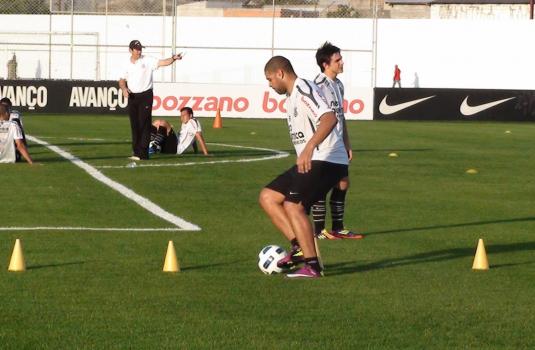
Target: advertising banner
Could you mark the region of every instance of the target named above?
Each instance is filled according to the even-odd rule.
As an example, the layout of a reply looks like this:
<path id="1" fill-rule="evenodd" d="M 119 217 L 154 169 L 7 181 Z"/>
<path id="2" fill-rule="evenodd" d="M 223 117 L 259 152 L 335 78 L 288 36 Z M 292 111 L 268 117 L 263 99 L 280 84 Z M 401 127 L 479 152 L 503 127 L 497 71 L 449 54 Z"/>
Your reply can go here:
<path id="1" fill-rule="evenodd" d="M 374 120 L 446 120 L 495 121 L 535 121 L 535 90 L 503 90 L 469 89 L 412 89 L 376 88 L 374 99 Z"/>
<path id="2" fill-rule="evenodd" d="M 176 83 L 154 83 L 153 116 L 178 116 L 180 109 L 186 106 L 191 107 L 196 115 L 213 117 L 219 108 L 224 117 L 247 118 L 285 118 L 286 111 L 284 107 L 285 97 L 277 94 L 266 85 L 198 84 Z M 16 108 L 24 112 L 87 114 L 127 114 L 127 101 L 119 90 L 117 81 L 22 80 L 4 81 L 0 80 L 0 97 L 8 97 Z M 344 108 L 348 120 L 371 120 L 373 116 L 373 89 L 369 88 L 347 89 Z"/>
<path id="3" fill-rule="evenodd" d="M 59 80 L 0 80 L 0 97 L 8 97 L 16 108 L 24 112 L 61 113 L 87 113 L 91 114 L 96 113 L 100 114 L 109 113 L 121 113 L 126 114 L 126 110 L 127 102 L 118 87 L 117 81 L 81 81 Z"/>
<path id="4" fill-rule="evenodd" d="M 191 107 L 196 115 L 203 116 L 214 116 L 218 108 L 225 117 L 246 118 L 285 118 L 285 96 L 279 95 L 267 86 L 257 85 L 204 84 L 168 83 L 155 83 L 154 88 L 154 95 L 153 116 L 165 116 L 178 115 L 180 109 L 186 106 Z M 373 88 L 355 88 L 347 90 L 344 102 L 345 115 L 348 120 L 372 120 Z"/>

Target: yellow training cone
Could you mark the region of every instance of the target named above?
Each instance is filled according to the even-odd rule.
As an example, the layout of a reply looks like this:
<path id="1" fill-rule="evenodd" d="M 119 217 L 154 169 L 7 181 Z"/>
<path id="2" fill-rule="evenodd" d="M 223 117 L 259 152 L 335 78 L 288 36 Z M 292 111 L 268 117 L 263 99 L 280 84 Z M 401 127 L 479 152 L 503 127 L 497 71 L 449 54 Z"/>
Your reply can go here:
<path id="1" fill-rule="evenodd" d="M 10 262 L 8 269 L 8 271 L 13 271 L 15 272 L 20 271 L 24 271 L 26 270 L 26 266 L 22 250 L 20 239 L 16 239 Z"/>
<path id="2" fill-rule="evenodd" d="M 489 265 L 483 240 L 484 239 L 479 239 L 473 264 L 472 269 L 475 270 L 487 270 L 489 269 Z"/>
<path id="3" fill-rule="evenodd" d="M 163 269 L 164 272 L 178 272 L 181 270 L 180 269 L 176 255 L 176 252 L 174 246 L 173 241 L 169 241 Z"/>

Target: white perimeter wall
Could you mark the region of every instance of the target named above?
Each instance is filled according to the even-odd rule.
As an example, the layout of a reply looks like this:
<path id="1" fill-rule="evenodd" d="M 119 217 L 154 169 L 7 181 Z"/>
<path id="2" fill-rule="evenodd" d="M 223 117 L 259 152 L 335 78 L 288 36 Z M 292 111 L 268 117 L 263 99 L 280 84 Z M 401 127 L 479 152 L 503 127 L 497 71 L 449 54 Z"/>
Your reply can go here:
<path id="1" fill-rule="evenodd" d="M 285 18 L 274 20 L 274 38 L 275 54 L 281 54 L 291 58 L 299 75 L 311 78 L 318 72 L 313 57 L 315 49 L 326 39 L 342 47 L 347 69 L 341 77 L 348 88 L 372 87 L 375 75 L 377 87 L 391 86 L 394 63 L 402 69 L 402 86 L 453 88 L 533 89 L 535 85 L 535 21 L 402 20 L 382 19 L 377 22 L 377 45 L 376 72 L 372 53 L 374 28 L 372 19 L 307 19 Z M 193 83 L 264 84 L 263 67 L 266 60 L 271 57 L 272 33 L 272 19 L 260 18 L 184 17 L 178 19 L 177 32 L 177 46 L 188 47 L 185 59 L 176 65 L 176 81 Z M 74 36 L 76 43 L 89 45 L 100 44 L 99 53 L 93 46 L 75 48 L 72 78 L 77 79 L 117 79 L 122 64 L 128 57 L 127 43 L 135 37 L 148 46 L 146 53 L 161 57 L 170 55 L 171 50 L 149 47 L 171 45 L 171 18 L 144 16 L 74 16 L 74 32 L 91 34 Z M 70 46 L 53 47 L 49 66 L 48 36 L 35 34 L 2 34 L 2 32 L 27 32 L 70 31 L 72 17 L 59 15 L 0 15 L 2 26 L 0 41 L 12 43 L 0 47 L 0 77 L 7 77 L 6 64 L 13 52 L 17 53 L 19 78 L 48 78 L 50 66 L 52 78 L 67 79 L 71 77 Z M 172 68 L 163 68 L 156 76 L 157 81 L 171 81 Z M 70 44 L 70 35 L 54 35 L 51 42 L 58 44 Z M 23 46 L 13 44 L 22 42 L 40 42 L 41 46 Z"/>

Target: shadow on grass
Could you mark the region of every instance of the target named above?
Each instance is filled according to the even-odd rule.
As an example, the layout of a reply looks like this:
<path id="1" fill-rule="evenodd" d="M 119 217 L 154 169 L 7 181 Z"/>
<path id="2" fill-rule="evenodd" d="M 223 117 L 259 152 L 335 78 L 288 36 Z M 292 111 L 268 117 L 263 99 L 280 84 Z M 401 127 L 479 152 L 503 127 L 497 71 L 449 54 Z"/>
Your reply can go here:
<path id="1" fill-rule="evenodd" d="M 76 261 L 74 262 L 56 263 L 52 264 L 40 265 L 33 265 L 27 266 L 27 270 L 39 269 L 46 268 L 50 268 L 67 266 L 72 265 L 80 265 L 85 263 L 85 261 Z"/>
<path id="2" fill-rule="evenodd" d="M 215 263 L 200 265 L 190 266 L 182 266 L 181 269 L 182 271 L 197 270 L 209 269 L 215 267 L 225 266 L 234 265 L 245 261 L 249 261 L 249 259 L 241 259 L 233 261 L 229 262 Z"/>
<path id="3" fill-rule="evenodd" d="M 371 232 L 364 232 L 365 235 L 385 234 L 405 232 L 416 231 L 423 231 L 428 230 L 449 228 L 462 227 L 495 224 L 511 223 L 531 221 L 535 221 L 535 217 L 524 217 L 522 218 L 518 218 L 495 220 L 481 221 L 452 224 L 436 225 L 430 226 L 409 228 L 395 229 Z"/>
<path id="4" fill-rule="evenodd" d="M 439 250 L 389 259 L 385 259 L 380 261 L 364 264 L 358 261 L 350 261 L 326 265 L 326 274 L 330 276 L 364 272 L 380 269 L 392 268 L 410 265 L 451 260 L 456 259 L 463 258 L 468 256 L 472 257 L 475 253 L 475 246 L 468 248 L 458 248 Z M 497 254 L 510 252 L 529 251 L 535 251 L 535 241 L 531 242 L 507 244 L 487 245 L 486 248 L 487 254 Z M 500 268 L 535 263 L 535 259 L 533 262 L 526 262 L 514 264 L 503 264 L 495 266 L 491 264 L 491 268 L 497 267 Z"/>

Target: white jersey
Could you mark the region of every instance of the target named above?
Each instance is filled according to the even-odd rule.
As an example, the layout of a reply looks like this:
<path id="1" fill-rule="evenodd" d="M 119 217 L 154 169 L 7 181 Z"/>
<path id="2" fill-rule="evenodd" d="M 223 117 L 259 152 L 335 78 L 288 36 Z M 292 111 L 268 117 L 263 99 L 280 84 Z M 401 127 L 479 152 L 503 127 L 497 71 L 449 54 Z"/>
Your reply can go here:
<path id="1" fill-rule="evenodd" d="M 287 119 L 291 139 L 298 157 L 301 153 L 305 146 L 313 136 L 320 123 L 320 117 L 324 114 L 332 111 L 327 104 L 324 97 L 314 83 L 305 79 L 297 78 L 295 82 L 291 95 L 286 99 Z M 348 157 L 343 141 L 342 126 L 338 122 L 332 131 L 316 148 L 312 156 L 312 160 L 318 160 L 341 164 L 349 164 Z"/>
<path id="2" fill-rule="evenodd" d="M 133 64 L 129 57 L 126 67 L 120 77 L 121 79 L 125 79 L 131 92 L 136 93 L 140 93 L 153 88 L 153 71 L 157 69 L 159 60 L 157 58 L 150 56 L 143 55 Z"/>
<path id="3" fill-rule="evenodd" d="M 16 122 L 10 121 L 0 121 L 0 163 L 14 163 L 16 160 L 16 147 L 14 143 L 15 140 L 23 140 L 22 132 L 20 128 Z"/>
<path id="4" fill-rule="evenodd" d="M 331 79 L 323 73 L 319 73 L 315 78 L 314 82 L 319 88 L 325 97 L 328 103 L 331 108 L 335 113 L 340 123 L 345 119 L 343 108 L 344 87 L 342 82 L 336 78 L 333 80 Z"/>
<path id="5" fill-rule="evenodd" d="M 188 122 L 182 123 L 180 131 L 178 137 L 177 154 L 182 154 L 193 142 L 197 133 L 202 132 L 201 123 L 195 118 L 191 118 Z"/>
<path id="6" fill-rule="evenodd" d="M 19 120 L 21 126 L 23 126 L 22 119 L 22 113 L 16 110 L 11 109 L 10 116 L 9 120 L 12 121 L 16 119 Z"/>

